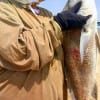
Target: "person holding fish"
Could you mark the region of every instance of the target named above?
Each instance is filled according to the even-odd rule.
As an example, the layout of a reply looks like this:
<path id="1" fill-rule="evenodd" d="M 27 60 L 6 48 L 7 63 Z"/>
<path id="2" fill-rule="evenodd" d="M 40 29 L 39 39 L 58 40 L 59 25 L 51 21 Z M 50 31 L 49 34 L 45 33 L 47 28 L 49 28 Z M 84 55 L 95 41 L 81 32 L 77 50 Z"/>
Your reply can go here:
<path id="1" fill-rule="evenodd" d="M 63 31 L 73 28 L 80 28 L 80 29 L 84 26 L 91 15 L 85 16 L 80 15 L 76 14 L 80 8 L 82 3 L 83 2 L 78 2 L 75 6 L 70 9 L 63 12 L 59 13 L 55 16 L 53 16 L 51 12 L 44 8 L 39 7 L 38 4 L 45 0 L 1 0 L 0 3 L 0 100 L 67 100 L 67 98 L 64 94 L 65 92 L 65 86 L 63 69 L 64 65 L 63 61 L 64 57 L 62 47 Z"/>

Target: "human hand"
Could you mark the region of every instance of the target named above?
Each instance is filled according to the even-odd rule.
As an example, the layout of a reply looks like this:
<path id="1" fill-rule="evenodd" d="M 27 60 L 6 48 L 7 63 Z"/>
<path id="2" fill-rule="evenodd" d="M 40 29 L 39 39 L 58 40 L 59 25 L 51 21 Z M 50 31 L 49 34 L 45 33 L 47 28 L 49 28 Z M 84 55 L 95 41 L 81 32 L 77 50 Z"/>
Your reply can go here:
<path id="1" fill-rule="evenodd" d="M 57 14 L 58 15 L 54 16 L 54 20 L 59 24 L 62 30 L 64 30 L 74 28 L 81 28 L 79 29 L 84 28 L 82 27 L 86 24 L 87 20 L 92 16 L 90 15 L 86 16 L 78 15 L 77 13 L 79 10 L 82 4 L 81 0 L 80 2 L 78 2 L 75 6 L 70 9 Z"/>

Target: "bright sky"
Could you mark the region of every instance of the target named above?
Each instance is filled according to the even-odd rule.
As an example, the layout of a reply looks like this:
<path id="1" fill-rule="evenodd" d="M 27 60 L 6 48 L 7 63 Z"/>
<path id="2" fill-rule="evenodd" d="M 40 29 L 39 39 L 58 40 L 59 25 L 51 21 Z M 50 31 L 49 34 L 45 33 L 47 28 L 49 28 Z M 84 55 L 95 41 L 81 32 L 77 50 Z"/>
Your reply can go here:
<path id="1" fill-rule="evenodd" d="M 100 0 L 94 0 L 96 1 L 96 5 L 98 14 L 98 20 L 100 23 Z"/>
<path id="2" fill-rule="evenodd" d="M 61 11 L 66 3 L 68 1 L 66 0 L 46 0 L 39 5 L 41 6 L 48 9 L 49 10 L 54 14 L 55 14 Z M 95 0 L 96 2 L 97 9 L 98 15 L 98 21 L 100 21 L 100 0 Z"/>

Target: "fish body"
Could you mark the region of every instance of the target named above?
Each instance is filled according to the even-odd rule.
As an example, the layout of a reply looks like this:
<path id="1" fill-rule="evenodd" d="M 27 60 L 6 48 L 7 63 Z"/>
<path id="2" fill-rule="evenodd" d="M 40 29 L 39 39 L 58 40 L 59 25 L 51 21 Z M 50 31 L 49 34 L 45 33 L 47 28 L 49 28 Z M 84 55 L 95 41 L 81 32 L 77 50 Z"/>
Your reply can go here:
<path id="1" fill-rule="evenodd" d="M 97 42 L 96 37 L 98 36 L 97 27 L 97 13 L 96 9 L 95 0 L 90 0 L 92 1 L 86 0 L 68 0 L 68 1 L 63 10 L 69 9 L 77 3 L 77 2 L 82 1 L 82 5 L 78 13 L 76 14 L 80 14 L 85 16 L 90 15 L 92 15 L 93 16 L 89 19 L 84 27 L 85 29 L 87 31 L 84 31 L 84 29 L 80 30 L 81 29 L 73 29 L 66 31 L 66 34 L 64 36 L 63 45 L 65 56 L 65 61 L 66 69 L 68 74 L 68 78 L 72 87 L 76 100 L 91 100 L 92 97 L 94 99 L 92 100 L 96 100 L 96 96 L 91 94 L 93 91 L 97 91 L 95 90 L 93 90 L 96 85 L 96 71 L 97 53 Z"/>

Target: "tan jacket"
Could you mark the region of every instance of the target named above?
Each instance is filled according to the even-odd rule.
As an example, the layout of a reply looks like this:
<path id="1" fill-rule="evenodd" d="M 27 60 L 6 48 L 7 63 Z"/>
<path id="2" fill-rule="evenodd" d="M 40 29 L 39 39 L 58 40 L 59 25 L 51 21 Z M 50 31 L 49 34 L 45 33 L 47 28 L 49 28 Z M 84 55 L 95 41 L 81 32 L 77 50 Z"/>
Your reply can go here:
<path id="1" fill-rule="evenodd" d="M 63 72 L 62 70 L 63 54 L 61 45 L 62 33 L 58 24 L 53 21 L 50 17 L 48 11 L 43 9 L 41 11 L 42 16 L 38 15 L 35 15 L 29 11 L 21 7 L 12 0 L 1 0 L 0 3 L 0 100 L 63 100 Z M 45 14 L 49 16 L 48 18 L 44 16 Z"/>

